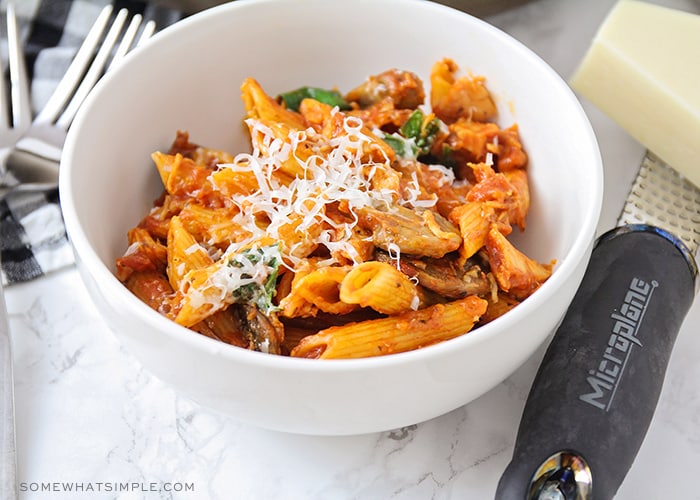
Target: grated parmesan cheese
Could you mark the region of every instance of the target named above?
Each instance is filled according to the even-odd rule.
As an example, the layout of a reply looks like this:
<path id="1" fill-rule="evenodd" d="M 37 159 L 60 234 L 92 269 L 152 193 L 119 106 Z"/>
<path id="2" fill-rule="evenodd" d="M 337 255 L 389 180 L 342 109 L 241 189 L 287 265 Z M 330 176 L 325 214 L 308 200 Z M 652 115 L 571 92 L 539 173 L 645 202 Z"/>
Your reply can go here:
<path id="1" fill-rule="evenodd" d="M 389 257 L 395 264 L 396 269 L 400 271 L 400 266 L 401 252 L 400 248 L 397 244 L 392 242 L 387 245 L 387 250 Z"/>
<path id="2" fill-rule="evenodd" d="M 427 208 L 435 206 L 438 199 L 437 194 L 433 193 L 430 199 L 421 199 L 421 191 L 416 172 L 415 171 L 411 173 L 411 180 L 407 183 L 406 192 L 409 196 L 400 203 L 405 206 L 409 206 L 415 208 Z"/>
<path id="3" fill-rule="evenodd" d="M 344 117 L 343 133 L 331 138 L 318 134 L 312 129 L 290 132 L 287 142 L 279 140 L 268 127 L 253 118 L 247 120 L 254 146 L 252 154 L 237 154 L 232 164 L 222 164 L 218 168 L 228 168 L 238 172 L 249 172 L 255 175 L 259 187 L 252 195 L 233 195 L 232 200 L 238 209 L 233 221 L 244 229 L 249 236 L 237 244 L 241 249 L 266 236 L 283 241 L 281 229 L 292 222 L 298 223 L 295 229 L 297 236 L 302 240 L 282 249 L 285 263 L 293 267 L 302 260 L 294 252 L 308 243 L 322 244 L 332 256 L 340 253 L 355 260 L 359 257 L 356 250 L 350 242 L 357 221 L 338 223 L 325 215 L 327 205 L 344 201 L 351 213 L 363 206 L 391 207 L 397 194 L 388 189 L 373 189 L 373 182 L 379 173 L 393 172 L 389 158 L 384 155 L 383 161 L 374 160 L 364 152 L 374 146 L 372 138 L 364 133 L 362 120 L 356 117 Z M 285 185 L 273 175 L 293 155 L 304 173 Z M 296 153 L 302 143 L 315 153 L 305 160 Z M 412 191 L 409 199 L 403 200 L 403 204 L 423 204 L 427 200 L 418 200 Z M 309 230 L 321 226 L 320 234 L 313 236 Z M 268 222 L 261 226 L 260 219 Z"/>
<path id="4" fill-rule="evenodd" d="M 194 242 L 196 243 L 194 243 L 184 251 L 186 255 L 190 255 L 203 248 L 199 245 L 199 243 Z"/>
<path id="5" fill-rule="evenodd" d="M 217 305 L 232 303 L 246 286 L 262 291 L 275 270 L 269 263 L 277 259 L 276 265 L 284 265 L 293 271 L 307 255 L 309 248 L 319 245 L 328 251 L 330 257 L 318 265 L 333 265 L 349 259 L 359 264 L 361 258 L 352 241 L 358 221 L 356 209 L 368 207 L 390 210 L 395 206 L 422 208 L 433 207 L 437 202 L 437 195 L 425 200 L 415 171 L 401 195 L 383 184 L 387 178 L 397 178 L 399 174 L 392 168 L 390 159 L 375 143 L 376 139 L 363 132 L 363 120 L 346 115 L 343 120 L 342 132 L 329 138 L 311 128 L 301 131 L 293 131 L 283 140 L 276 136 L 274 131 L 257 119 L 250 118 L 245 121 L 251 133 L 252 152 L 235 155 L 232 163 L 222 164 L 217 168 L 253 174 L 257 182 L 257 190 L 251 194 L 235 194 L 230 199 L 237 209 L 232 222 L 240 227 L 246 236 L 230 246 L 218 261 L 219 265 L 206 282 L 196 290 L 188 289 L 193 307 L 207 303 Z M 349 221 L 336 221 L 326 215 L 327 207 L 340 201 L 353 218 Z M 288 176 L 275 175 L 291 158 L 301 167 L 301 174 L 290 180 Z M 266 255 L 254 261 L 245 257 L 251 250 L 267 252 L 273 247 L 277 255 Z M 444 183 L 454 181 L 454 174 L 444 167 L 430 166 L 442 174 Z M 399 246 L 390 244 L 389 252 L 398 269 L 400 261 Z M 272 238 L 280 244 L 261 248 L 259 242 Z M 295 235 L 289 238 L 290 225 Z M 418 297 L 412 306 L 418 307 Z M 312 154 L 300 155 L 301 150 Z"/>
<path id="6" fill-rule="evenodd" d="M 128 256 L 137 253 L 137 252 L 141 246 L 142 245 L 140 241 L 136 241 L 129 245 L 124 254 L 124 256 Z"/>

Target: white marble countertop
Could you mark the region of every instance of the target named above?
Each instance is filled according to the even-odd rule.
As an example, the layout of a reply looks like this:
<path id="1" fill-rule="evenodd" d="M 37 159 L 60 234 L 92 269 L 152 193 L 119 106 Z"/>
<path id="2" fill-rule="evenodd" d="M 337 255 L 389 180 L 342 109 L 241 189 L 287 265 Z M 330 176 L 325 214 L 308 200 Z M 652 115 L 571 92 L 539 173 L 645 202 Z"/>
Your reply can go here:
<path id="1" fill-rule="evenodd" d="M 14 347 L 19 481 L 21 499 L 306 499 L 493 499 L 496 484 L 511 455 L 520 416 L 540 355 L 535 356 L 509 379 L 473 403 L 431 421 L 390 432 L 352 437 L 313 437 L 283 434 L 249 427 L 195 404 L 152 376 L 120 346 L 97 313 L 74 267 L 28 283 L 11 286 L 6 293 Z M 645 441 L 617 497 L 621 499 L 700 499 L 700 493 L 692 486 L 700 456 L 700 340 L 694 336 L 700 324 L 700 303 L 696 303 L 687 317 L 676 344 L 657 411 Z M 610 0 L 538 0 L 488 19 L 526 44 L 552 65 L 565 79 L 569 77 L 585 52 L 596 29 L 614 2 Z M 613 227 L 644 149 L 601 113 L 584 102 L 598 136 L 605 164 L 605 197 L 600 232 Z M 700 4 L 691 0 L 664 0 L 659 3 L 700 13 Z M 130 491 L 116 491 L 128 482 Z M 70 486 L 80 491 L 62 491 Z"/>

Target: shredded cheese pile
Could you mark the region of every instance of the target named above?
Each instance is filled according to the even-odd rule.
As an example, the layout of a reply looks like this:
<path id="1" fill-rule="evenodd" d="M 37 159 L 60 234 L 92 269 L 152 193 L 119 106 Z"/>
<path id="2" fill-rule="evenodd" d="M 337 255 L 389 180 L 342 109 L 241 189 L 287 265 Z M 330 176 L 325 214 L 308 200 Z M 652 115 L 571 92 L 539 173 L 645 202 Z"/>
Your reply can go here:
<path id="1" fill-rule="evenodd" d="M 326 207 L 342 201 L 349 212 L 354 215 L 357 208 L 368 206 L 389 210 L 396 204 L 413 207 L 429 207 L 435 205 L 436 198 L 420 199 L 421 192 L 415 173 L 401 199 L 395 190 L 376 186 L 374 181 L 381 177 L 401 175 L 392 168 L 390 159 L 382 152 L 380 162 L 376 154 L 368 155 L 366 150 L 381 151 L 376 145 L 376 140 L 363 132 L 363 121 L 355 117 L 344 117 L 342 133 L 329 139 L 313 129 L 290 132 L 287 142 L 280 139 L 266 126 L 256 119 L 245 120 L 251 132 L 253 152 L 238 154 L 230 164 L 222 164 L 218 168 L 228 168 L 238 172 L 254 173 L 259 187 L 254 193 L 234 195 L 232 200 L 239 210 L 232 220 L 250 234 L 227 252 L 233 253 L 267 237 L 283 241 L 280 229 L 294 219 L 302 218 L 295 229 L 300 239 L 289 248 L 281 248 L 286 263 L 293 268 L 302 260 L 297 251 L 298 247 L 308 246 L 312 237 L 313 243 L 325 246 L 332 256 L 339 252 L 357 262 L 357 251 L 349 242 L 357 222 L 357 216 L 350 222 L 337 222 L 326 215 Z M 304 174 L 295 178 L 288 184 L 281 182 L 279 176 L 272 175 L 292 156 L 302 168 Z M 313 154 L 305 160 L 299 157 L 296 150 L 302 144 L 311 146 Z M 323 226 L 319 233 L 311 230 Z M 329 264 L 336 261 L 331 256 Z"/>

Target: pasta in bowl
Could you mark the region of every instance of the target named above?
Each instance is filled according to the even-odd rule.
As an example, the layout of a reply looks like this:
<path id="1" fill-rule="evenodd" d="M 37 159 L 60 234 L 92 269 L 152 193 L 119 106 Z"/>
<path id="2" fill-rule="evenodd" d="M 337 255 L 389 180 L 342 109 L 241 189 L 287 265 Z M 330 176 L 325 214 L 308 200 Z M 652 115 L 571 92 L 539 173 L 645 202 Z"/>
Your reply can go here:
<path id="1" fill-rule="evenodd" d="M 128 251 L 116 261 L 119 279 L 144 302 L 182 326 L 237 346 L 270 353 L 310 358 L 355 358 L 405 352 L 459 336 L 498 317 L 534 292 L 551 274 L 552 264 L 544 265 L 525 256 L 507 238 L 515 226 L 524 231 L 530 202 L 526 157 L 516 124 L 502 130 L 494 121 L 498 112 L 482 77 L 459 76 L 456 62 L 446 58 L 434 64 L 431 71 L 430 111 L 424 111 L 426 90 L 417 74 L 394 68 L 373 76 L 348 93 L 306 86 L 273 98 L 251 77 L 241 87 L 252 151 L 234 155 L 193 144 L 186 133 L 179 132 L 168 153 L 156 152 L 152 155 L 165 190 L 148 214 L 129 232 Z"/>
<path id="2" fill-rule="evenodd" d="M 255 426 L 298 433 L 334 435 L 375 432 L 420 422 L 464 405 L 504 380 L 541 346 L 560 320 L 582 277 L 592 245 L 602 198 L 602 169 L 594 135 L 575 96 L 551 68 L 515 40 L 476 18 L 432 2 L 404 0 L 322 1 L 240 0 L 194 15 L 161 32 L 101 80 L 86 101 L 67 135 L 59 183 L 63 213 L 81 275 L 101 315 L 120 341 L 148 370 L 193 400 Z M 459 106 L 460 86 L 473 87 L 471 111 L 465 116 Z M 397 8 L 406 22 L 394 23 Z M 418 23 L 426 36 L 414 36 Z M 416 80 L 425 84 L 422 100 Z"/>

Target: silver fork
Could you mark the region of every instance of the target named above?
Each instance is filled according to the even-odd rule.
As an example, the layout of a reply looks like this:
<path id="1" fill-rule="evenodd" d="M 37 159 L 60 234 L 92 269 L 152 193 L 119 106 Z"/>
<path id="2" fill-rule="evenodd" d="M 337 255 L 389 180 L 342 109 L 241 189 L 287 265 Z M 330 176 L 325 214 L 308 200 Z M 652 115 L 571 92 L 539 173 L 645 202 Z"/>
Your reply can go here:
<path id="1" fill-rule="evenodd" d="M 0 185 L 15 182 L 6 175 L 5 162 L 8 154 L 21 134 L 30 126 L 31 116 L 28 81 L 14 7 L 11 3 L 6 8 L 8 59 L 10 78 L 9 93 L 5 91 L 5 81 L 0 83 L 0 144 Z M 14 411 L 14 397 L 13 374 L 9 327 L 1 276 L 0 277 L 0 499 L 17 499 L 16 462 Z"/>
<path id="2" fill-rule="evenodd" d="M 16 453 L 15 436 L 14 392 L 12 352 L 10 342 L 9 322 L 7 317 L 2 280 L 0 280 L 0 405 L 0 498 L 11 500 L 17 499 Z"/>
<path id="3" fill-rule="evenodd" d="M 65 136 L 79 106 L 104 72 L 114 67 L 132 47 L 142 21 L 140 14 L 133 16 L 108 66 L 107 63 L 128 16 L 127 9 L 120 10 L 100 45 L 100 40 L 111 15 L 112 7 L 108 6 L 103 9 L 61 81 L 44 108 L 32 122 L 31 116 L 28 85 L 14 8 L 8 3 L 7 12 L 11 107 L 4 89 L 4 82 L 0 83 L 0 193 L 0 200 L 11 192 L 56 186 L 58 176 L 58 163 Z M 13 371 L 9 329 L 1 276 L 0 277 L 0 500 L 15 500 L 18 494 L 17 485 Z M 137 45 L 150 37 L 155 30 L 155 24 L 151 21 L 144 25 Z M 7 121 L 12 111 L 12 120 Z"/>
<path id="4" fill-rule="evenodd" d="M 113 8 L 109 4 L 100 13 L 63 77 L 52 95 L 26 131 L 21 135 L 10 155 L 8 164 L 19 180 L 47 186 L 56 185 L 60 158 L 67 131 L 83 101 L 102 75 L 115 67 L 130 50 L 150 38 L 155 30 L 155 23 L 151 20 L 142 25 L 143 18 L 140 14 L 134 15 L 125 30 L 123 29 L 129 16 L 128 9 L 120 9 L 103 38 L 104 32 L 109 22 Z M 137 39 L 139 28 L 141 32 Z"/>
<path id="5" fill-rule="evenodd" d="M 30 126 L 32 118 L 28 81 L 15 12 L 13 4 L 8 4 L 6 10 L 8 62 L 10 77 L 8 93 L 4 84 L 0 85 L 0 136 L 0 184 L 13 183 L 12 179 L 6 177 L 7 172 L 6 167 L 7 159 L 15 144 L 21 136 Z"/>

